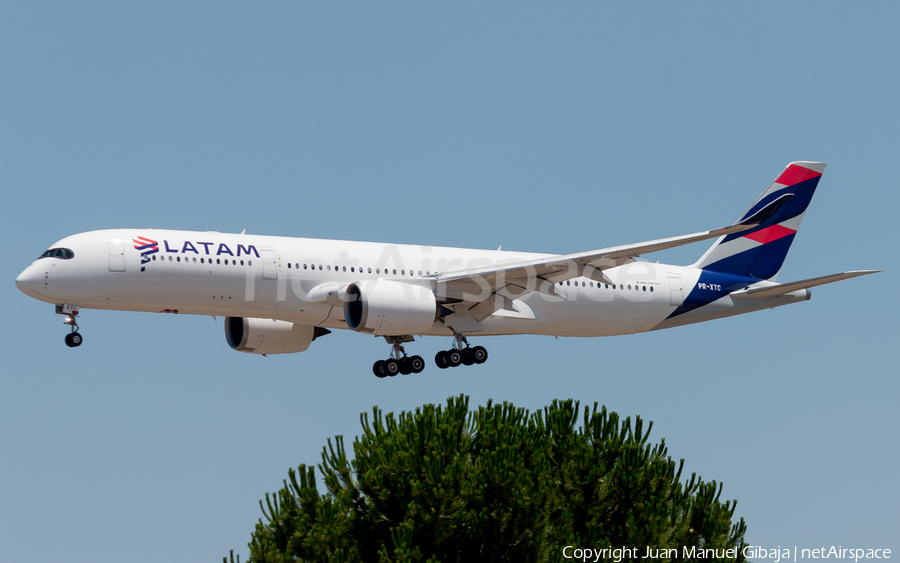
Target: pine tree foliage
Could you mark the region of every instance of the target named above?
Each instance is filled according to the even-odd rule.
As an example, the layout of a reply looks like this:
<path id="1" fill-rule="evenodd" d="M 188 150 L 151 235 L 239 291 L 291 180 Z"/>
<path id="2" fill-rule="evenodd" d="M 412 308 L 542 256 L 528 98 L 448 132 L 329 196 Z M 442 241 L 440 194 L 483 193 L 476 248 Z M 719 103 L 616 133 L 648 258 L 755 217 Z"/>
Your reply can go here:
<path id="1" fill-rule="evenodd" d="M 580 403 L 560 400 L 534 413 L 508 403 L 487 405 L 470 412 L 467 396 L 450 398 L 445 406 L 429 405 L 395 416 L 374 408 L 371 417 L 361 414 L 362 434 L 354 440 L 351 460 L 341 436 L 327 442 L 319 467 L 327 492 L 319 492 L 314 468 L 303 465 L 290 471 L 282 489 L 259 503 L 266 520 L 260 519 L 251 538 L 251 563 L 321 562 L 439 563 L 479 562 L 563 562 L 562 548 L 567 545 L 592 548 L 625 547 L 677 548 L 680 557 L 684 545 L 706 548 L 736 548 L 739 562 L 746 526 L 743 520 L 732 524 L 737 501 L 720 502 L 722 486 L 693 476 L 682 481 L 683 460 L 677 464 L 669 456 L 663 439 L 657 445 L 647 443 L 651 426 L 638 417 L 633 422 L 596 405 L 585 407 L 579 424 Z"/>

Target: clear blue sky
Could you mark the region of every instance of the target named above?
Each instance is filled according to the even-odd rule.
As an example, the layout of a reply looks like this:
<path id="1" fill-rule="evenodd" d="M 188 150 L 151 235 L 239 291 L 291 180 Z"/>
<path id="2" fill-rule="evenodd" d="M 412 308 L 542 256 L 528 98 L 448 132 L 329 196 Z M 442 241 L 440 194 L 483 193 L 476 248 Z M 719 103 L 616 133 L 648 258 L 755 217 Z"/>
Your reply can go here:
<path id="1" fill-rule="evenodd" d="M 896 222 L 900 77 L 896 3 L 478 3 L 172 2 L 132 3 L 3 3 L 0 7 L 0 164 L 4 362 L 0 379 L 0 554 L 9 561 L 218 561 L 231 547 L 244 556 L 264 492 L 277 490 L 289 467 L 318 461 L 326 437 L 357 435 L 359 414 L 375 405 L 394 412 L 464 393 L 476 404 L 506 400 L 535 410 L 556 398 L 573 398 L 655 421 L 653 436 L 703 478 L 725 482 L 724 498 L 737 499 L 753 545 L 887 547 L 898 553 L 900 442 Z M 54 241 L 75 232 L 114 227 L 193 229 L 568 253 L 728 225 L 791 160 L 822 160 L 830 163 L 779 279 L 787 281 L 853 269 L 885 269 L 884 273 L 813 290 L 811 302 L 658 333 L 601 339 L 485 338 L 492 357 L 486 365 L 439 372 L 429 359 L 450 340 L 426 339 L 408 347 L 430 361 L 424 374 L 377 381 L 369 366 L 390 351 L 382 340 L 342 331 L 321 340 L 303 354 L 265 358 L 233 352 L 225 343 L 222 322 L 205 317 L 83 311 L 84 346 L 72 351 L 63 344 L 65 329 L 51 307 L 18 293 L 13 278 Z M 683 264 L 692 262 L 707 248 L 703 243 L 647 258 Z"/>

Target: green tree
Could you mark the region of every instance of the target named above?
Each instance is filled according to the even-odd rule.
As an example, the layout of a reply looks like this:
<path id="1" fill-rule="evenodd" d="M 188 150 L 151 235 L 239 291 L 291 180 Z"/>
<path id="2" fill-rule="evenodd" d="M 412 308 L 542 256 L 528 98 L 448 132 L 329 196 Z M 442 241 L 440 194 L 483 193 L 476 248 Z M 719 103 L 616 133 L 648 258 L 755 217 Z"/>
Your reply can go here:
<path id="1" fill-rule="evenodd" d="M 732 524 L 737 501 L 720 503 L 721 485 L 692 477 L 682 483 L 682 465 L 668 457 L 665 443 L 647 444 L 652 423 L 645 425 L 641 417 L 620 419 L 616 413 L 585 407 L 579 426 L 579 402 L 559 401 L 533 413 L 508 403 L 487 405 L 470 412 L 467 396 L 450 398 L 445 406 L 429 405 L 395 416 L 373 407 L 372 417 L 361 414 L 362 434 L 353 441 L 353 459 L 348 458 L 342 437 L 327 441 L 319 467 L 327 492 L 319 493 L 314 468 L 304 465 L 290 471 L 282 489 L 259 503 L 264 515 L 252 535 L 250 561 L 258 563 L 307 562 L 547 562 L 564 561 L 563 546 L 598 549 L 624 547 L 678 550 L 670 560 L 682 560 L 685 546 L 712 549 L 736 548 L 737 555 L 717 560 L 744 561 L 741 552 L 746 526 L 743 520 Z"/>

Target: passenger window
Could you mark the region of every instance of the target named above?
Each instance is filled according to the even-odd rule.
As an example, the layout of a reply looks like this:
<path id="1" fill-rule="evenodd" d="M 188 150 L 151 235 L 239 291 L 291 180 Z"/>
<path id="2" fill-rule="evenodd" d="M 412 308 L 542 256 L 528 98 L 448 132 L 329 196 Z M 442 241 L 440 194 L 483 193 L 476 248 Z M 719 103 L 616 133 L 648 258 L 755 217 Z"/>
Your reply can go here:
<path id="1" fill-rule="evenodd" d="M 220 264 L 221 263 L 219 258 L 216 259 L 216 264 Z"/>
<path id="2" fill-rule="evenodd" d="M 288 269 L 291 269 L 292 265 L 293 264 L 289 263 L 287 265 Z"/>

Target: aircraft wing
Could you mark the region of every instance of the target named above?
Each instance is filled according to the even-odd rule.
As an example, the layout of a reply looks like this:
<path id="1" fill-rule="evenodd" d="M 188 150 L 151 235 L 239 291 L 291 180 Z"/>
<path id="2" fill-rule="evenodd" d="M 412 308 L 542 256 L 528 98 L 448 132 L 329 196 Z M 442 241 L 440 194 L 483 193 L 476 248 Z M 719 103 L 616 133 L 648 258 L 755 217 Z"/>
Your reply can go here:
<path id="1" fill-rule="evenodd" d="M 475 303 L 492 299 L 494 294 L 511 300 L 525 293 L 535 291 L 562 297 L 561 293 L 554 287 L 555 283 L 583 275 L 598 282 L 613 283 L 604 275 L 603 270 L 629 263 L 641 255 L 718 237 L 753 228 L 756 223 L 734 225 L 720 229 L 573 254 L 548 257 L 443 273 L 437 277 L 438 294 L 449 299 Z M 501 301 L 497 308 L 508 308 Z"/>
<path id="2" fill-rule="evenodd" d="M 774 297 L 802 289 L 807 289 L 817 286 L 827 284 L 846 279 L 880 272 L 880 270 L 862 270 L 858 271 L 852 271 L 835 274 L 804 280 L 753 289 L 746 289 L 730 293 L 732 297 L 748 299 L 753 299 Z"/>

